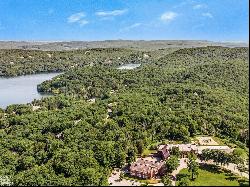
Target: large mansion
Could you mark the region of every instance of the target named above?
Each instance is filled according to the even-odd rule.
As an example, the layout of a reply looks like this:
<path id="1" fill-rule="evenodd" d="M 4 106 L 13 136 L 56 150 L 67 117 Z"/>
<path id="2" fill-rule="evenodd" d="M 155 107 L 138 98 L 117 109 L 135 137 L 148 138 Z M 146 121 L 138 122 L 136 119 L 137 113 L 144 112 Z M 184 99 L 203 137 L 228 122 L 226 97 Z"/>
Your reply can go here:
<path id="1" fill-rule="evenodd" d="M 171 153 L 171 149 L 174 147 L 178 147 L 182 157 L 183 158 L 187 157 L 189 153 L 200 154 L 203 152 L 201 151 L 205 149 L 216 150 L 221 150 L 226 152 L 230 152 L 233 150 L 226 146 L 208 146 L 204 145 L 200 146 L 195 144 L 168 144 L 164 145 L 159 145 L 156 157 L 161 159 L 159 160 L 151 158 L 145 159 L 147 158 L 138 158 L 136 162 L 132 163 L 129 169 L 130 173 L 130 175 L 136 177 L 144 179 L 149 179 L 156 178 L 162 175 L 164 175 L 165 167 L 165 160 L 168 159 Z"/>
<path id="2" fill-rule="evenodd" d="M 141 158 L 136 161 L 136 162 L 131 164 L 130 169 L 130 175 L 140 178 L 145 179 L 157 178 L 156 177 L 164 174 L 164 161 L 158 161 L 148 160 Z"/>

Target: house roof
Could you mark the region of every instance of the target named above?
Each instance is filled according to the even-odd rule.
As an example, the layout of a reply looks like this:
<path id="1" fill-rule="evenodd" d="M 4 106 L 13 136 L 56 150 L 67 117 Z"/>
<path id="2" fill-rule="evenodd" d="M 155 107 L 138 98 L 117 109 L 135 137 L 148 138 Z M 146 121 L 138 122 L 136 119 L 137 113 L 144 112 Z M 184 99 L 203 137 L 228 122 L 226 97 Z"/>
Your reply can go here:
<path id="1" fill-rule="evenodd" d="M 166 147 L 164 146 L 167 146 L 167 149 L 170 150 L 174 147 L 178 147 L 181 152 L 186 152 L 194 150 L 196 151 L 197 150 L 197 146 L 193 144 L 168 144 L 166 145 L 160 145 L 158 149 L 158 150 L 162 150 Z"/>
<path id="2" fill-rule="evenodd" d="M 142 158 L 141 158 L 139 159 L 135 162 L 131 164 L 130 169 L 132 171 L 143 172 L 141 173 L 146 174 L 152 171 L 152 170 L 157 171 L 163 167 L 164 163 L 163 161 L 158 162 L 160 161 L 154 161 L 146 160 Z"/>
<path id="3" fill-rule="evenodd" d="M 233 149 L 232 149 L 227 146 L 197 146 L 198 148 L 198 153 L 202 153 L 202 150 L 206 149 L 215 150 L 219 150 L 224 151 L 229 153 L 233 151 Z"/>
<path id="4" fill-rule="evenodd" d="M 167 150 L 170 150 L 174 147 L 178 147 L 181 152 L 189 152 L 193 150 L 194 151 L 198 151 L 199 155 L 202 151 L 202 150 L 206 149 L 215 150 L 220 150 L 228 152 L 232 152 L 233 149 L 232 149 L 227 146 L 198 146 L 194 144 L 168 144 L 166 145 L 161 145 L 158 147 L 158 151 L 161 151 L 164 150 L 167 146 Z"/>
<path id="5" fill-rule="evenodd" d="M 169 156 L 168 147 L 167 145 L 164 145 L 159 148 L 161 149 L 158 149 L 158 150 L 163 158 L 165 159 Z"/>

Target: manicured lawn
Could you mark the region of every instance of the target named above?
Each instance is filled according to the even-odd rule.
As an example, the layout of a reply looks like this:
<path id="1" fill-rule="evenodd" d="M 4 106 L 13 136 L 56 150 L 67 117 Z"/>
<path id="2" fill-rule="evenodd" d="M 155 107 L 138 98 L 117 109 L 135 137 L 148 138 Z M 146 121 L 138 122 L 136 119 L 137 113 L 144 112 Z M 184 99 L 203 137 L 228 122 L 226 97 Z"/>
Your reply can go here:
<path id="1" fill-rule="evenodd" d="M 142 156 L 147 156 L 151 154 L 158 153 L 156 152 L 158 151 L 154 150 L 145 149 L 142 154 Z"/>
<path id="2" fill-rule="evenodd" d="M 189 177 L 190 181 L 190 186 L 242 186 L 250 183 L 245 179 L 240 178 L 242 177 L 236 176 L 229 171 L 227 171 L 219 169 L 219 167 L 211 165 L 203 165 L 205 166 L 200 166 L 199 172 L 199 176 L 193 181 L 191 179 L 191 173 L 188 172 L 188 169 L 185 169 L 181 170 L 177 177 L 177 184 L 179 183 L 178 181 L 183 177 Z"/>
<path id="3" fill-rule="evenodd" d="M 214 137 L 212 137 L 214 141 L 215 141 L 220 145 L 226 145 L 224 142 L 224 140 L 218 137 L 212 136 Z"/>

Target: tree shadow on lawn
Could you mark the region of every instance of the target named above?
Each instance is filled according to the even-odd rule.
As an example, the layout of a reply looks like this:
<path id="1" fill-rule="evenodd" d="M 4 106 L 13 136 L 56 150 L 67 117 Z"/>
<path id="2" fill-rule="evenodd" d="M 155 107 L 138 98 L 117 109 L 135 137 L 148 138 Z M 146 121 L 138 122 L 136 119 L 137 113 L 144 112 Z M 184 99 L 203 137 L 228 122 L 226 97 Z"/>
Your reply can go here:
<path id="1" fill-rule="evenodd" d="M 176 177 L 176 181 L 179 181 L 183 178 L 189 177 L 188 178 L 191 176 L 188 174 L 177 174 Z"/>
<path id="2" fill-rule="evenodd" d="M 239 181 L 242 180 L 240 176 L 236 175 L 229 170 L 225 169 L 222 171 L 224 171 L 226 178 L 226 180 L 234 181 L 235 180 Z"/>
<path id="3" fill-rule="evenodd" d="M 239 179 L 238 181 L 240 186 L 249 186 L 249 180 L 243 179 Z"/>
<path id="4" fill-rule="evenodd" d="M 233 180 L 238 180 L 238 177 L 236 176 L 230 176 L 226 178 L 226 180 L 235 181 Z"/>
<path id="5" fill-rule="evenodd" d="M 223 170 L 226 176 L 236 176 L 232 171 L 225 169 Z M 237 174 L 237 176 L 238 176 L 238 175 Z"/>
<path id="6" fill-rule="evenodd" d="M 206 164 L 202 164 L 201 166 L 200 164 L 200 169 L 202 169 L 210 172 L 213 173 L 219 174 L 224 173 L 226 177 L 225 179 L 228 180 L 232 181 L 237 180 L 239 180 L 239 177 L 234 174 L 229 170 L 221 168 L 219 167 L 221 166 Z"/>
<path id="7" fill-rule="evenodd" d="M 200 169 L 213 173 L 219 174 L 223 172 L 222 171 L 220 167 L 219 166 L 210 164 L 209 164 L 204 163 L 200 164 Z"/>

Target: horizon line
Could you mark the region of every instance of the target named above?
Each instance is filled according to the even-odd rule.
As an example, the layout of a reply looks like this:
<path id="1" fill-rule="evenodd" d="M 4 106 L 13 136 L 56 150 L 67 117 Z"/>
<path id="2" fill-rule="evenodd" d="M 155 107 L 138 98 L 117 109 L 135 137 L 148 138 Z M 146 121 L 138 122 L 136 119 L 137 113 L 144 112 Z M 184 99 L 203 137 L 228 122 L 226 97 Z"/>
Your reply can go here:
<path id="1" fill-rule="evenodd" d="M 222 43 L 242 43 L 249 44 L 249 41 L 231 40 L 226 40 L 222 41 L 216 40 L 196 39 L 192 40 L 193 39 L 147 39 L 149 40 L 145 39 L 108 39 L 104 40 L 0 40 L 0 42 L 32 42 L 47 43 L 51 43 L 68 42 L 99 42 L 116 41 L 144 41 L 148 42 L 153 41 L 193 41 L 208 42 L 217 43 L 215 42 Z"/>

